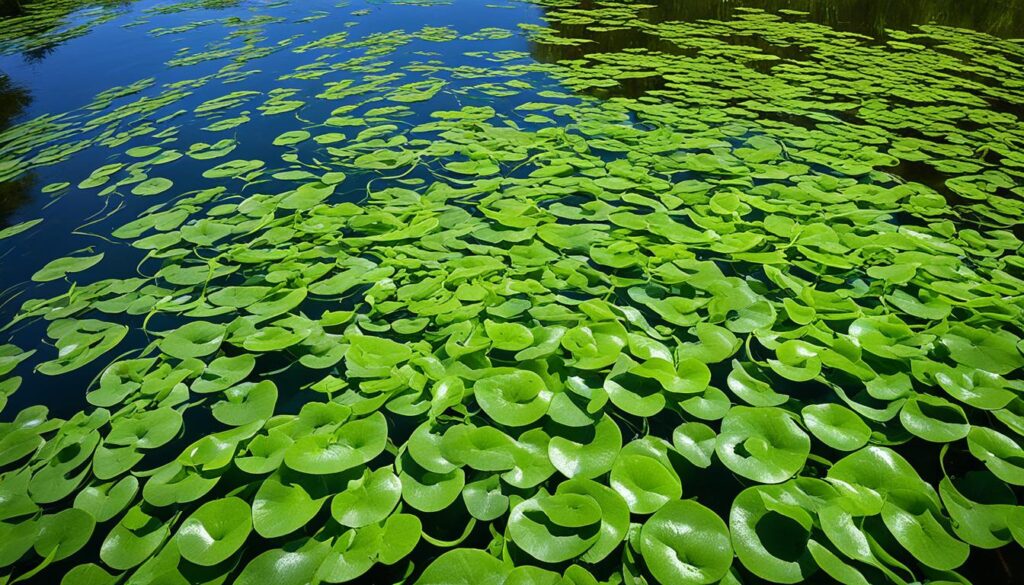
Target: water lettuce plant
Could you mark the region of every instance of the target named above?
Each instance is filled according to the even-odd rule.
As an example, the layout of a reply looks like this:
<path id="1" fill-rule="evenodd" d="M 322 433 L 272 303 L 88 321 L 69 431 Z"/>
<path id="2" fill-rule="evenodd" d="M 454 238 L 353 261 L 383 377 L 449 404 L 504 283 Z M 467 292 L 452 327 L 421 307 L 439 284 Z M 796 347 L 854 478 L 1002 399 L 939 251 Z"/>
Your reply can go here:
<path id="1" fill-rule="evenodd" d="M 872 38 L 830 28 L 794 11 L 738 10 L 729 20 L 648 19 L 649 4 L 539 0 L 529 5 L 488 7 L 496 19 L 470 31 L 411 19 L 454 9 L 431 2 L 271 4 L 181 25 L 151 26 L 164 16 L 233 3 L 184 2 L 147 7 L 128 24 L 156 38 L 218 30 L 217 42 L 172 51 L 158 75 L 103 92 L 81 108 L 28 120 L 0 133 L 0 180 L 60 173 L 41 193 L 98 204 L 63 256 L 42 249 L 2 304 L 10 312 L 0 361 L 0 581 L 81 584 L 345 583 L 504 584 L 966 583 L 985 573 L 993 556 L 1024 545 L 1024 303 L 1024 257 L 1021 252 L 1024 44 L 969 30 L 928 24 Z M 3 249 L 23 252 L 67 225 L 39 216 L 0 230 Z M 372 11 L 406 16 L 406 28 L 381 29 Z M 622 47 L 605 42 L 619 33 L 644 42 Z M 335 15 L 330 34 L 315 28 Z"/>

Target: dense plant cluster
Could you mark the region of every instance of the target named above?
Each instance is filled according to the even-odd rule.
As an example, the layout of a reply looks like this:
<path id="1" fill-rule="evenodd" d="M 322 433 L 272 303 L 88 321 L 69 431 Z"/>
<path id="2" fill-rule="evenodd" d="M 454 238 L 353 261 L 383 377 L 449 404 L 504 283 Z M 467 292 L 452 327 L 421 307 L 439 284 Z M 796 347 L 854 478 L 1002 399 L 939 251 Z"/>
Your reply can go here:
<path id="1" fill-rule="evenodd" d="M 427 584 L 600 583 L 959 583 L 971 552 L 1024 544 L 1024 404 L 1020 238 L 1024 131 L 1014 111 L 1024 104 L 1024 45 L 962 30 L 923 26 L 879 42 L 807 22 L 798 15 L 751 11 L 731 21 L 647 22 L 641 5 L 610 3 L 584 9 L 567 2 L 549 2 L 548 23 L 466 30 L 437 27 L 360 33 L 361 7 L 344 8 L 353 21 L 331 33 L 273 35 L 274 27 L 323 23 L 329 11 L 297 20 L 262 8 L 250 14 L 149 30 L 156 37 L 226 26 L 226 41 L 206 50 L 181 50 L 168 61 L 169 78 L 109 89 L 81 110 L 37 118 L 0 134 L 5 181 L 92 155 L 104 163 L 41 189 L 52 197 L 102 198 L 112 208 L 76 231 L 93 246 L 38 266 L 0 352 L 0 408 L 50 378 L 97 374 L 61 391 L 84 408 L 64 421 L 40 404 L 6 415 L 0 438 L 0 581 L 63 576 L 65 584 L 409 582 Z M 624 29 L 657 38 L 662 49 L 634 48 L 552 60 L 553 48 L 586 49 L 585 35 Z M 39 217 L 0 231 L 4 245 L 18 249 L 47 224 Z M 547 65 L 503 44 L 527 34 Z M 283 54 L 295 61 L 285 73 L 269 65 Z M 30 339 L 41 323 L 51 346 Z M 616 91 L 640 80 L 639 96 Z M 266 137 L 267 119 L 285 130 Z M 473 64 L 449 62 L 448 50 Z"/>

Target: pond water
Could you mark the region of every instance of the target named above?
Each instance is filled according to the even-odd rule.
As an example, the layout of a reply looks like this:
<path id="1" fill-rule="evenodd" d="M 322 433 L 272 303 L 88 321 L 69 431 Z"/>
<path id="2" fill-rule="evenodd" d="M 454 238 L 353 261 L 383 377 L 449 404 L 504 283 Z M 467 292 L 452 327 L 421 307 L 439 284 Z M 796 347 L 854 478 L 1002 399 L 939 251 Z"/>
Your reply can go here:
<path id="1" fill-rule="evenodd" d="M 1017 583 L 1024 579 L 1024 331 L 1024 2 L 1013 0 L 693 0 L 655 3 L 558 0 L 120 0 L 9 0 L 0 17 L 0 581 L 75 585 L 193 583 L 626 583 Z"/>

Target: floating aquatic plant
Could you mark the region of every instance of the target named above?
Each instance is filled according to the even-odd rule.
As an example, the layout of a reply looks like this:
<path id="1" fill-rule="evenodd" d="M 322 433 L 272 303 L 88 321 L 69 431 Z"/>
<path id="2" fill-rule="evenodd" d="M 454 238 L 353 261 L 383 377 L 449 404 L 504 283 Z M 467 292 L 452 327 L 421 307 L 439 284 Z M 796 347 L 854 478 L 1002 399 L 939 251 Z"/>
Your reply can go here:
<path id="1" fill-rule="evenodd" d="M 801 13 L 744 11 L 725 21 L 644 20 L 650 6 L 624 2 L 586 9 L 562 0 L 541 2 L 546 19 L 470 30 L 432 26 L 365 32 L 359 20 L 377 10 L 444 10 L 435 6 L 331 6 L 351 20 L 329 34 L 314 30 L 332 10 L 296 17 L 287 4 L 149 30 L 156 37 L 223 29 L 223 41 L 174 53 L 159 76 L 105 91 L 80 109 L 30 120 L 0 133 L 2 180 L 72 168 L 42 193 L 100 201 L 103 210 L 74 232 L 86 245 L 33 267 L 0 350 L 0 536 L 0 580 L 77 583 L 519 583 L 965 583 L 979 551 L 1024 545 L 1024 432 L 1022 308 L 1020 120 L 1024 45 L 967 30 L 932 25 L 888 33 L 884 43 L 808 21 Z M 23 250 L 51 224 L 36 217 L 0 230 L 4 249 Z M 659 42 L 612 51 L 593 38 L 624 31 Z M 66 419 L 51 417 L 38 388 L 54 388 L 74 407 Z M 187 2 L 148 9 L 147 18 L 230 3 Z M 907 178 L 920 164 L 930 169 L 927 183 Z"/>

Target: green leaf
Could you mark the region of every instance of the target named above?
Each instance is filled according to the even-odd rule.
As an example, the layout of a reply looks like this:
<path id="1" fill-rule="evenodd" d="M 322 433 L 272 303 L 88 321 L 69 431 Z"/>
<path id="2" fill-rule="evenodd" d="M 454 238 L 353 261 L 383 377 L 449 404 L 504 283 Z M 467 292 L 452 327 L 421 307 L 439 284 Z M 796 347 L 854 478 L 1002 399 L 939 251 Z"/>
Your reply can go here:
<path id="1" fill-rule="evenodd" d="M 168 179 L 160 177 L 154 177 L 137 184 L 131 191 L 132 195 L 145 196 L 149 196 L 161 194 L 169 189 L 173 186 L 173 182 Z"/>
<path id="2" fill-rule="evenodd" d="M 887 503 L 882 507 L 882 517 L 885 524 L 899 543 L 910 552 L 921 563 L 938 570 L 952 570 L 965 563 L 971 548 L 951 535 L 947 520 L 937 509 L 914 507 L 914 508 Z"/>
<path id="3" fill-rule="evenodd" d="M 422 525 L 418 517 L 410 514 L 399 513 L 389 516 L 384 525 L 378 556 L 379 562 L 389 565 L 395 564 L 408 556 L 416 547 L 422 535 Z"/>
<path id="4" fill-rule="evenodd" d="M 36 521 L 29 520 L 21 523 L 0 523 L 0 567 L 6 567 L 18 561 L 32 547 L 39 533 L 39 527 Z"/>
<path id="5" fill-rule="evenodd" d="M 233 357 L 222 356 L 215 359 L 207 365 L 202 373 L 191 385 L 191 391 L 203 394 L 217 392 L 226 389 L 242 381 L 253 371 L 256 362 L 255 357 L 248 353 Z"/>
<path id="6" fill-rule="evenodd" d="M 678 476 L 657 459 L 647 456 L 622 452 L 616 459 L 610 473 L 609 484 L 626 502 L 631 512 L 635 514 L 652 514 L 670 501 L 680 498 L 682 494 L 682 488 Z"/>
<path id="7" fill-rule="evenodd" d="M 932 375 L 940 387 L 957 400 L 972 407 L 984 410 L 996 410 L 1004 408 L 1017 396 L 1007 385 L 1006 380 L 999 375 L 964 366 L 959 366 L 954 369 L 941 364 L 935 364 L 936 368 Z"/>
<path id="8" fill-rule="evenodd" d="M 75 567 L 66 573 L 61 581 L 61 585 L 114 585 L 117 581 L 117 576 L 112 575 L 98 565 L 91 563 L 86 563 Z"/>
<path id="9" fill-rule="evenodd" d="M 6 239 L 26 231 L 37 225 L 43 221 L 43 217 L 38 219 L 30 220 L 19 223 L 0 230 L 0 240 Z"/>
<path id="10" fill-rule="evenodd" d="M 96 483 L 83 489 L 76 494 L 73 507 L 86 511 L 98 522 L 106 522 L 121 512 L 134 498 L 138 492 L 139 486 L 138 480 L 133 476 L 128 475 L 115 482 Z"/>
<path id="11" fill-rule="evenodd" d="M 943 478 L 939 485 L 939 494 L 950 517 L 953 530 L 958 537 L 973 546 L 988 549 L 996 549 L 1009 543 L 1013 538 L 1010 526 L 1018 509 L 1015 495 L 1011 489 L 992 473 L 985 471 L 969 472 L 962 478 L 952 480 L 948 477 Z"/>
<path id="12" fill-rule="evenodd" d="M 31 471 L 27 469 L 16 473 L 9 473 L 4 476 L 3 481 L 0 485 L 0 521 L 3 521 L 36 512 L 39 508 L 37 504 L 33 502 L 29 494 L 29 484 L 31 477 Z"/>
<path id="13" fill-rule="evenodd" d="M 323 484 L 315 478 L 284 470 L 280 470 L 262 482 L 255 496 L 252 506 L 252 520 L 255 531 L 265 538 L 274 538 L 290 534 L 307 524 L 320 510 L 328 495 L 322 493 Z"/>
<path id="14" fill-rule="evenodd" d="M 238 497 L 231 497 L 206 502 L 184 521 L 175 536 L 175 541 L 182 556 L 188 561 L 205 566 L 215 565 L 229 558 L 242 547 L 252 530 L 252 514 L 248 503 Z"/>
<path id="15" fill-rule="evenodd" d="M 443 474 L 452 471 L 457 466 L 445 458 L 441 451 L 443 436 L 432 432 L 430 421 L 420 425 L 411 435 L 405 446 L 408 454 L 414 462 L 425 470 Z"/>
<path id="16" fill-rule="evenodd" d="M 187 468 L 177 461 L 173 461 L 155 471 L 143 487 L 143 497 L 147 503 L 156 506 L 167 506 L 195 501 L 199 499 L 215 487 L 220 478 L 215 474 L 209 476 Z M 142 458 L 140 453 L 136 459 L 129 460 L 132 464 Z"/>
<path id="17" fill-rule="evenodd" d="M 1020 339 L 1008 331 L 1002 330 L 994 332 L 983 329 L 972 328 L 962 323 L 953 326 L 947 334 L 942 337 L 940 341 L 949 351 L 951 357 L 957 362 L 966 366 L 1002 375 L 1010 373 L 1024 365 L 1024 358 L 1017 346 Z"/>
<path id="18" fill-rule="evenodd" d="M 38 282 L 48 282 L 62 278 L 72 273 L 76 273 L 84 271 L 98 264 L 104 257 L 104 253 L 100 253 L 92 256 L 81 256 L 60 258 L 52 261 L 47 264 L 41 269 L 32 275 L 32 280 Z"/>
<path id="19" fill-rule="evenodd" d="M 276 429 L 272 429 L 265 435 L 258 435 L 249 442 L 245 451 L 233 459 L 234 463 L 244 472 L 254 475 L 269 473 L 277 470 L 283 461 L 286 450 L 294 441 L 286 434 Z"/>
<path id="20" fill-rule="evenodd" d="M 376 412 L 368 417 L 347 422 L 332 432 L 325 432 L 304 436 L 298 439 L 285 452 L 285 463 L 293 470 L 313 475 L 335 474 L 364 465 L 381 453 L 385 448 L 388 430 L 387 421 L 381 412 Z"/>
<path id="21" fill-rule="evenodd" d="M 642 417 L 652 417 L 659 413 L 665 407 L 666 398 L 659 384 L 654 384 L 649 381 L 652 369 L 644 364 L 637 364 L 624 355 L 620 355 L 611 373 L 605 380 L 603 387 L 612 403 L 618 408 L 631 415 Z"/>
<path id="22" fill-rule="evenodd" d="M 152 556 L 166 540 L 170 532 L 169 524 L 151 515 L 140 505 L 130 508 L 104 540 L 100 550 L 100 558 L 109 566 L 117 570 L 126 570 L 139 565 Z"/>
<path id="23" fill-rule="evenodd" d="M 61 319 L 52 323 L 47 329 L 47 335 L 57 339 L 58 356 L 53 360 L 41 363 L 37 368 L 40 373 L 51 376 L 63 374 L 83 367 L 119 344 L 128 333 L 128 327 L 91 319 L 76 320 L 72 319 Z"/>
<path id="24" fill-rule="evenodd" d="M 662 583 L 678 583 L 682 585 L 705 585 L 717 582 L 727 574 L 732 563 L 733 555 L 729 532 L 724 521 L 713 512 L 697 502 L 687 500 L 669 502 L 644 523 L 640 535 L 640 550 L 647 566 L 656 579 Z"/>
<path id="25" fill-rule="evenodd" d="M 360 478 L 350 481 L 345 490 L 334 497 L 331 503 L 332 516 L 340 525 L 356 528 L 380 522 L 388 517 L 401 498 L 401 481 L 389 468 L 385 467 L 374 471 L 366 470 Z"/>
<path id="26" fill-rule="evenodd" d="M 926 440 L 938 443 L 948 443 L 965 438 L 970 430 L 966 415 L 960 407 L 938 396 L 918 394 L 905 402 L 900 412 L 900 420 L 906 430 L 915 435 Z"/>
<path id="27" fill-rule="evenodd" d="M 335 540 L 330 552 L 317 571 L 318 579 L 331 583 L 341 583 L 351 581 L 363 575 L 375 564 L 378 551 L 383 539 L 383 531 L 379 525 L 373 524 L 360 529 L 348 530 Z"/>
<path id="28" fill-rule="evenodd" d="M 680 354 L 688 356 L 708 364 L 721 362 L 733 355 L 740 347 L 742 343 L 734 333 L 723 327 L 710 323 L 701 322 L 694 326 L 693 331 L 699 342 L 683 344 L 679 347 Z"/>
<path id="29" fill-rule="evenodd" d="M 86 545 L 92 535 L 95 525 L 95 521 L 87 512 L 74 508 L 68 508 L 51 515 L 44 515 L 37 520 L 37 533 L 33 547 L 38 555 L 45 558 L 50 557 L 52 561 L 58 561 L 69 557 Z"/>
<path id="30" fill-rule="evenodd" d="M 522 433 L 517 440 L 518 448 L 513 453 L 515 467 L 502 475 L 502 479 L 514 487 L 525 489 L 535 487 L 549 478 L 556 470 L 548 458 L 548 446 L 551 438 L 541 429 L 535 428 Z"/>
<path id="31" fill-rule="evenodd" d="M 529 329 L 522 325 L 515 323 L 500 323 L 489 320 L 484 320 L 484 325 L 487 336 L 491 339 L 493 348 L 508 351 L 517 351 L 522 350 L 530 346 L 534 341 L 533 335 Z"/>
<path id="32" fill-rule="evenodd" d="M 334 193 L 335 189 L 334 185 L 328 185 L 318 182 L 305 184 L 296 189 L 281 200 L 280 207 L 284 209 L 297 210 L 309 209 L 318 204 L 323 202 Z"/>
<path id="33" fill-rule="evenodd" d="M 300 143 L 308 139 L 312 135 L 308 132 L 303 130 L 298 130 L 294 131 L 290 131 L 283 133 L 273 140 L 273 144 L 276 146 L 289 146 Z"/>
<path id="34" fill-rule="evenodd" d="M 848 563 L 829 549 L 816 541 L 812 540 L 807 542 L 808 549 L 815 561 L 826 573 L 838 582 L 851 585 L 870 585 L 870 583 L 856 567 Z"/>
<path id="35" fill-rule="evenodd" d="M 1024 451 L 1014 439 L 995 430 L 982 427 L 972 427 L 967 437 L 968 447 L 972 455 L 984 463 L 988 470 L 1004 482 L 1024 487 Z"/>
<path id="36" fill-rule="evenodd" d="M 606 414 L 592 428 L 567 428 L 560 430 L 560 434 L 552 437 L 548 445 L 548 456 L 555 468 L 568 478 L 578 477 L 588 479 L 592 479 L 604 474 L 610 470 L 622 446 L 622 436 L 618 425 Z"/>
<path id="37" fill-rule="evenodd" d="M 486 522 L 494 520 L 504 515 L 509 510 L 509 497 L 503 493 L 498 475 L 491 475 L 481 480 L 466 484 L 462 491 L 462 497 L 468 511 L 473 517 Z"/>
<path id="38" fill-rule="evenodd" d="M 502 585 L 505 581 L 508 570 L 501 561 L 481 550 L 466 548 L 457 548 L 443 554 L 428 565 L 414 585 Z"/>
<path id="39" fill-rule="evenodd" d="M 171 407 L 165 407 L 154 410 L 146 411 L 123 418 L 116 418 L 111 421 L 111 429 L 106 438 L 107 444 L 144 449 L 154 449 L 163 445 L 175 438 L 182 427 L 183 419 L 180 413 Z"/>
<path id="40" fill-rule="evenodd" d="M 855 412 L 841 405 L 829 403 L 808 405 L 802 409 L 801 414 L 804 421 L 812 435 L 830 447 L 843 451 L 854 451 L 866 445 L 871 435 L 871 429 Z"/>
<path id="41" fill-rule="evenodd" d="M 408 360 L 412 355 L 412 351 L 405 345 L 383 338 L 370 336 L 356 335 L 349 338 L 351 344 L 345 356 L 346 364 L 350 371 L 350 375 L 354 375 L 358 377 L 385 377 L 393 367 Z"/>
<path id="42" fill-rule="evenodd" d="M 572 354 L 574 367 L 585 370 L 598 370 L 615 363 L 622 349 L 627 343 L 627 338 L 625 330 L 621 324 L 614 322 L 575 327 L 566 332 L 561 341 L 563 347 Z"/>
<path id="43" fill-rule="evenodd" d="M 778 359 L 769 359 L 768 363 L 772 370 L 784 378 L 797 382 L 807 382 L 817 377 L 821 370 L 821 361 L 818 357 L 819 349 L 813 345 L 799 340 L 788 340 L 779 345 L 775 350 Z"/>
<path id="44" fill-rule="evenodd" d="M 287 543 L 281 548 L 276 548 L 263 552 L 248 563 L 238 576 L 235 585 L 265 585 L 270 582 L 276 585 L 306 585 L 315 582 L 315 574 L 330 551 L 330 544 L 311 538 Z"/>
<path id="45" fill-rule="evenodd" d="M 599 538 L 601 523 L 601 509 L 594 499 L 584 495 L 572 493 L 550 495 L 542 489 L 539 494 L 520 503 L 512 509 L 508 522 L 508 528 L 512 541 L 525 552 L 543 562 L 556 563 L 578 557 L 588 550 Z"/>
<path id="46" fill-rule="evenodd" d="M 529 425 L 542 418 L 547 412 L 553 393 L 548 390 L 544 382 L 537 374 L 526 370 L 498 369 L 477 381 L 473 387 L 474 396 L 481 409 L 491 418 L 499 424 L 516 427 Z"/>
<path id="47" fill-rule="evenodd" d="M 590 479 L 574 478 L 559 484 L 556 494 L 576 494 L 590 497 L 601 509 L 601 524 L 597 541 L 580 557 L 582 561 L 589 563 L 597 563 L 612 554 L 619 544 L 625 537 L 629 528 L 630 512 L 625 500 L 611 488 Z"/>
<path id="48" fill-rule="evenodd" d="M 232 160 L 218 165 L 202 173 L 202 177 L 213 179 L 239 177 L 263 167 L 265 162 L 257 160 Z"/>
<path id="49" fill-rule="evenodd" d="M 952 537 L 948 531 L 938 496 L 932 486 L 922 480 L 906 460 L 891 450 L 883 447 L 868 446 L 836 462 L 829 470 L 827 477 L 877 492 L 871 496 L 872 507 L 879 507 L 885 524 L 896 539 L 921 562 L 930 567 L 941 570 L 950 570 L 959 566 L 966 560 L 970 547 Z"/>
<path id="50" fill-rule="evenodd" d="M 465 472 L 460 468 L 455 468 L 445 473 L 436 473 L 422 468 L 410 458 L 403 458 L 401 462 L 400 475 L 403 500 L 413 508 L 425 512 L 435 512 L 445 509 L 457 499 L 465 484 Z"/>
<path id="51" fill-rule="evenodd" d="M 722 422 L 721 432 L 718 436 L 715 449 L 718 456 L 729 469 L 742 476 L 762 483 L 781 483 L 801 470 L 810 451 L 810 439 L 784 410 L 772 407 L 751 407 L 737 406 L 730 410 Z"/>
<path id="52" fill-rule="evenodd" d="M 828 477 L 854 485 L 870 489 L 883 495 L 895 490 L 928 493 L 934 492 L 930 485 L 923 481 L 907 460 L 889 448 L 869 445 L 845 457 L 837 462 L 829 469 Z"/>
<path id="53" fill-rule="evenodd" d="M 732 361 L 733 368 L 728 377 L 727 383 L 730 390 L 746 403 L 756 407 L 763 407 L 778 406 L 788 401 L 788 396 L 775 392 L 768 383 L 755 375 L 758 371 L 755 367 L 749 364 L 745 364 L 737 360 Z"/>
<path id="54" fill-rule="evenodd" d="M 225 424 L 235 426 L 242 426 L 255 421 L 263 421 L 268 419 L 273 415 L 279 393 L 274 383 L 268 379 L 257 383 L 245 382 L 229 388 L 222 392 L 226 400 L 214 403 L 211 407 L 212 415 L 219 421 Z"/>
<path id="55" fill-rule="evenodd" d="M 813 523 L 812 517 L 797 498 L 801 491 L 797 479 L 780 485 L 756 486 L 745 489 L 733 500 L 729 521 L 732 542 L 738 559 L 754 575 L 774 583 L 795 583 L 804 582 L 817 570 L 817 566 L 807 547 Z"/>
<path id="56" fill-rule="evenodd" d="M 24 352 L 19 348 L 12 344 L 0 345 L 0 376 L 4 376 L 12 371 L 22 362 L 33 355 L 35 351 Z M 13 393 L 12 389 L 9 393 Z"/>
<path id="57" fill-rule="evenodd" d="M 224 339 L 226 330 L 225 326 L 203 321 L 192 321 L 167 334 L 159 343 L 161 351 L 173 357 L 184 359 L 206 356 L 215 352 L 219 349 Z"/>
<path id="58" fill-rule="evenodd" d="M 506 471 L 515 467 L 515 452 L 520 448 L 513 439 L 497 428 L 491 427 L 477 427 L 466 425 L 455 425 L 447 430 L 443 438 L 440 448 L 441 455 L 447 460 L 460 466 L 467 465 L 472 468 L 483 471 Z"/>
<path id="59" fill-rule="evenodd" d="M 679 425 L 673 432 L 672 439 L 674 448 L 692 464 L 701 468 L 707 468 L 711 466 L 717 435 L 711 427 L 699 422 L 690 422 Z"/>

